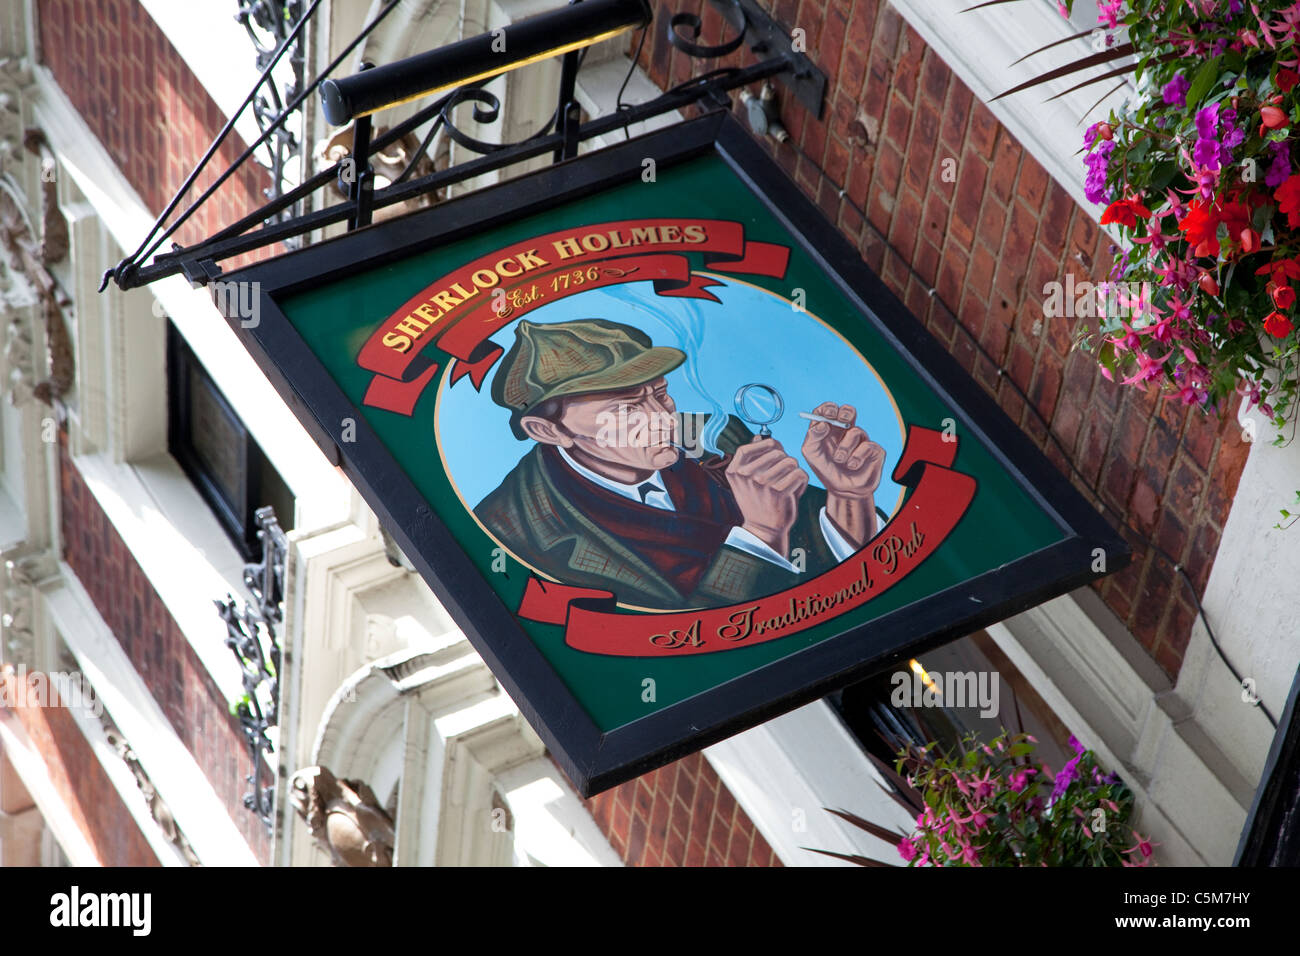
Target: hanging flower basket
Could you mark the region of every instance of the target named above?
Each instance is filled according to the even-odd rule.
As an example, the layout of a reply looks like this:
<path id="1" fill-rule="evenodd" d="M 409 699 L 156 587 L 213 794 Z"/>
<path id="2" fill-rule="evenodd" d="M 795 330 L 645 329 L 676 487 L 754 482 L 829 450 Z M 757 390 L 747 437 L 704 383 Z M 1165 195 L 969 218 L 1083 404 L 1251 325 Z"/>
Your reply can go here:
<path id="1" fill-rule="evenodd" d="M 913 744 L 900 749 L 892 772 L 879 761 L 874 761 L 895 786 L 891 797 L 917 817 L 909 833 L 899 833 L 844 810 L 829 811 L 895 847 L 903 866 L 1051 866 L 1145 867 L 1155 865 L 1153 842 L 1133 829 L 1134 795 L 1116 774 L 1103 771 L 1094 754 L 1072 736 L 1068 739 L 1073 754 L 1057 772 L 1032 758 L 1037 740 L 1028 734 L 1004 734 L 987 744 L 969 734 L 952 754 L 933 743 L 921 748 Z M 898 863 L 821 850 L 814 851 L 866 866 L 892 866 Z"/>
<path id="2" fill-rule="evenodd" d="M 1086 129 L 1083 139 L 1087 199 L 1105 206 L 1100 223 L 1115 226 L 1123 238 L 1099 302 L 1100 318 L 1078 329 L 1080 344 L 1095 355 L 1108 378 L 1136 387 L 1163 386 L 1187 405 L 1225 412 L 1230 398 L 1238 393 L 1280 427 L 1293 417 L 1300 370 L 1296 290 L 1300 290 L 1300 169 L 1296 168 L 1295 127 L 1300 121 L 1300 2 L 1225 0 L 1102 0 L 1100 8 L 1101 51 L 1015 88 L 1015 92 L 1071 73 L 1087 77 L 1078 87 L 1125 77 L 1137 90 L 1122 109 Z"/>

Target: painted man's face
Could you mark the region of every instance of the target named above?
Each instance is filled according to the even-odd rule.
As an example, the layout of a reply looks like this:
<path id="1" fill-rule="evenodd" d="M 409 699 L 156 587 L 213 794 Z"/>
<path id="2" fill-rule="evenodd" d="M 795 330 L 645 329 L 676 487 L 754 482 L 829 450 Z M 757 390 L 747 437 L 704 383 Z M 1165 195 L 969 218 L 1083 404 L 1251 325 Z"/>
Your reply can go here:
<path id="1" fill-rule="evenodd" d="M 524 420 L 526 429 L 534 438 L 561 446 L 585 463 L 600 463 L 618 470 L 654 471 L 674 465 L 681 451 L 673 444 L 676 440 L 676 407 L 668 392 L 665 379 L 661 377 L 641 386 L 567 398 L 557 427 L 553 430 L 530 427 L 528 418 Z"/>

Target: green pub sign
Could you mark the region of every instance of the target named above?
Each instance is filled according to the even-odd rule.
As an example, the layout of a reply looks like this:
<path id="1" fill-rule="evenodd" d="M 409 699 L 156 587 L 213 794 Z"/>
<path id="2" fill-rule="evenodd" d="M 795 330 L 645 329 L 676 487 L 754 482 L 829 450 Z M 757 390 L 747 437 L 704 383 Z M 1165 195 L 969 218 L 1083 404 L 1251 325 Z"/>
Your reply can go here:
<path id="1" fill-rule="evenodd" d="M 237 330 L 326 452 L 342 465 L 584 794 L 600 790 L 1075 587 L 1125 563 L 1126 546 L 881 284 L 839 234 L 731 120 L 712 114 L 245 270 L 227 279 L 260 283 L 262 322 Z"/>

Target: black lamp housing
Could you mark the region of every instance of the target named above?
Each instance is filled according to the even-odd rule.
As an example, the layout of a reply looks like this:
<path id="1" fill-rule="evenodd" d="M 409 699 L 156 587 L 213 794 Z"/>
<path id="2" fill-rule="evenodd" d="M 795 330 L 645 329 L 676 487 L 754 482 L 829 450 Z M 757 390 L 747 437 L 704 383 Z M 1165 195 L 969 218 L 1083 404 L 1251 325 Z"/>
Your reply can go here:
<path id="1" fill-rule="evenodd" d="M 558 9 L 533 15 L 498 29 L 389 64 L 375 67 L 342 79 L 325 81 L 320 88 L 324 116 L 332 126 L 342 126 L 354 119 L 398 104 L 477 81 L 488 79 L 530 63 L 588 46 L 627 30 L 647 25 L 653 17 L 648 0 L 583 0 Z"/>

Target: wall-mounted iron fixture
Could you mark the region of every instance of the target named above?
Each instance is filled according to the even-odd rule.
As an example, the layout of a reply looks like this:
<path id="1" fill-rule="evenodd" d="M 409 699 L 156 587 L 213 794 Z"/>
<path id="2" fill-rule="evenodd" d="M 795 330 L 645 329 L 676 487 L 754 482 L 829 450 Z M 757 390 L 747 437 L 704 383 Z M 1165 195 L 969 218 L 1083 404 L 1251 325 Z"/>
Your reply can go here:
<path id="1" fill-rule="evenodd" d="M 747 44 L 761 59 L 748 67 L 719 67 L 672 88 L 652 100 L 584 121 L 573 94 L 584 47 L 639 25 L 647 30 L 652 15 L 647 0 L 584 0 L 439 49 L 334 80 L 329 76 L 400 1 L 390 0 L 319 76 L 298 93 L 256 142 L 184 211 L 166 224 L 230 128 L 229 124 L 137 250 L 104 275 L 101 291 L 111 279 L 124 290 L 180 273 L 196 283 L 207 283 L 221 275 L 220 261 L 345 221 L 355 228 L 370 224 L 372 212 L 549 153 L 557 162 L 576 156 L 579 143 L 697 103 L 726 109 L 730 91 L 775 78 L 816 118 L 821 116 L 827 79 L 804 53 L 797 36 L 751 0 L 712 0 L 734 33 L 720 45 L 701 44 L 702 20 L 694 13 L 671 16 L 665 29 L 672 44 L 689 56 L 718 59 Z M 164 241 L 258 148 L 281 128 L 285 119 L 318 89 L 328 118 L 341 124 L 357 116 L 351 153 L 199 244 L 156 254 Z M 488 124 L 500 118 L 500 102 L 480 84 L 504 72 L 562 52 L 564 57 L 555 112 L 539 132 L 516 144 L 485 143 L 455 128 L 451 114 L 458 104 L 474 103 L 474 121 Z M 430 122 L 430 128 L 407 170 L 381 189 L 367 177 L 372 157 Z M 440 127 L 458 144 L 482 156 L 423 175 L 410 175 Z M 339 180 L 342 169 L 353 171 L 349 200 L 301 215 L 288 215 L 304 197 Z M 370 113 L 421 96 L 436 96 L 428 106 L 380 135 L 371 136 Z M 259 88 L 322 1 L 314 0 L 265 67 Z M 758 95 L 769 132 L 775 131 L 774 114 Z"/>

